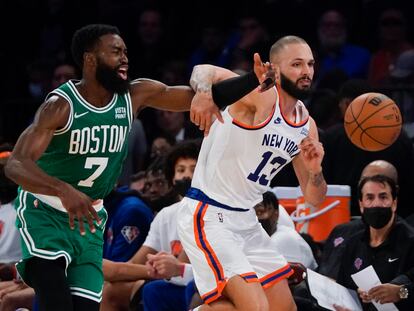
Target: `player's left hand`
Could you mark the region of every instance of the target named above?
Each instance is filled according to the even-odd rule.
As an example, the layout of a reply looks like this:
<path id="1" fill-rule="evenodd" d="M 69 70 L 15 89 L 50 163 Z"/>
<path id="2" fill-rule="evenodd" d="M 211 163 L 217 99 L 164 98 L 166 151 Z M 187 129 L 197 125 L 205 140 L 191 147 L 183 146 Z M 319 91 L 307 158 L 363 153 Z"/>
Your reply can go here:
<path id="1" fill-rule="evenodd" d="M 190 119 L 200 130 L 204 131 L 204 136 L 208 135 L 210 128 L 212 124 L 216 118 L 222 123 L 224 123 L 221 113 L 219 109 L 215 104 L 213 100 L 211 92 L 197 91 L 192 100 L 190 111 Z"/>
<path id="2" fill-rule="evenodd" d="M 322 171 L 322 167 L 321 165 L 324 155 L 324 149 L 322 143 L 313 138 L 308 136 L 302 140 L 299 146 L 301 150 L 302 157 L 305 165 L 308 171 L 314 173 L 318 173 Z"/>

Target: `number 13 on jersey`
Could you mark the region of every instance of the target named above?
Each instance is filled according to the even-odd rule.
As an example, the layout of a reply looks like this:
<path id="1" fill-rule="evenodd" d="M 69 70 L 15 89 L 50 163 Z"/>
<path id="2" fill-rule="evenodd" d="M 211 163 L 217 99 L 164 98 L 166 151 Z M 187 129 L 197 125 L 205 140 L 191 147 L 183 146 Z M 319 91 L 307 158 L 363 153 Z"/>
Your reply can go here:
<path id="1" fill-rule="evenodd" d="M 285 158 L 278 156 L 272 157 L 273 155 L 272 151 L 268 151 L 264 153 L 263 152 L 261 161 L 258 165 L 254 172 L 249 174 L 247 177 L 250 181 L 256 182 L 258 181 L 260 185 L 266 186 L 269 184 L 270 180 L 269 180 L 267 175 L 263 173 L 262 172 L 265 167 L 268 163 L 273 167 L 271 170 L 269 175 L 271 175 L 279 170 L 287 161 Z"/>

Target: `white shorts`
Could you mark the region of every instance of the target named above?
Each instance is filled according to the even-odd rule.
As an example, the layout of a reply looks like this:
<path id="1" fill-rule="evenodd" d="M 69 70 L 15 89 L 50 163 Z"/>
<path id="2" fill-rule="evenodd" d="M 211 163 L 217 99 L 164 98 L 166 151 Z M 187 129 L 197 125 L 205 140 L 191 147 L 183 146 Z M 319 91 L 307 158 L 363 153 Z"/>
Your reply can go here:
<path id="1" fill-rule="evenodd" d="M 239 274 L 247 282 L 260 282 L 264 288 L 270 287 L 277 282 L 290 276 L 293 272 L 284 257 L 280 254 L 270 238 L 258 221 L 253 208 L 246 211 L 236 211 L 227 209 L 222 205 L 218 207 L 211 204 L 213 200 L 205 200 L 201 201 L 185 197 L 178 212 L 178 232 L 181 242 L 192 265 L 197 288 L 204 302 L 209 303 L 219 298 L 229 278 Z"/>

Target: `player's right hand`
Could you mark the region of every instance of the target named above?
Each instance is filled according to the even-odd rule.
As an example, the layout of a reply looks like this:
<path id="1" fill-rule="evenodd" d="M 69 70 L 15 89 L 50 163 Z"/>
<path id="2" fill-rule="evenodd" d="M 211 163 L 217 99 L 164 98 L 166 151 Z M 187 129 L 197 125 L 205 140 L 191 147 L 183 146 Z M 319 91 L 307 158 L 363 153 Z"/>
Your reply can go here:
<path id="1" fill-rule="evenodd" d="M 86 233 L 84 226 L 84 219 L 88 222 L 90 231 L 93 233 L 96 231 L 95 226 L 93 222 L 95 220 L 98 224 L 102 223 L 96 211 L 93 206 L 94 202 L 92 199 L 85 194 L 77 190 L 68 184 L 67 183 L 62 192 L 59 196 L 64 208 L 67 210 L 69 219 L 69 224 L 72 231 L 75 227 L 75 220 L 79 221 L 78 222 L 79 230 L 81 235 L 85 235 Z"/>
<path id="2" fill-rule="evenodd" d="M 210 128 L 216 117 L 220 122 L 224 123 L 222 116 L 219 109 L 215 104 L 212 98 L 211 92 L 197 91 L 194 96 L 192 100 L 190 111 L 190 119 L 200 130 L 204 131 L 204 136 L 208 135 Z"/>

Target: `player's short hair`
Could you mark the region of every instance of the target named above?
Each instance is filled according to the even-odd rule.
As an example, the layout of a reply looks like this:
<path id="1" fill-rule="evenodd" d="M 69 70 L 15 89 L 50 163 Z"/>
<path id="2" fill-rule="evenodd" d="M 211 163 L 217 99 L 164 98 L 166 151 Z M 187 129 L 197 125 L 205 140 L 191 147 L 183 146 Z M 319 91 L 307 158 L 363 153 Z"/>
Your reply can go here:
<path id="1" fill-rule="evenodd" d="M 97 45 L 101 37 L 108 34 L 113 34 L 120 35 L 119 29 L 115 26 L 103 24 L 89 24 L 77 30 L 74 34 L 72 38 L 71 49 L 73 59 L 77 65 L 81 68 L 83 67 L 83 56 L 85 52 L 92 51 Z"/>
<path id="2" fill-rule="evenodd" d="M 267 191 L 262 195 L 263 197 L 263 204 L 266 208 L 271 207 L 272 207 L 277 210 L 279 209 L 279 201 L 276 195 L 271 191 Z"/>
<path id="3" fill-rule="evenodd" d="M 270 61 L 271 60 L 275 57 L 273 56 L 276 55 L 287 45 L 294 44 L 308 44 L 305 40 L 300 37 L 292 35 L 288 35 L 281 38 L 276 41 L 272 46 L 270 50 L 269 57 Z"/>

